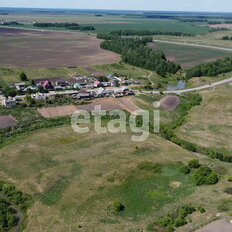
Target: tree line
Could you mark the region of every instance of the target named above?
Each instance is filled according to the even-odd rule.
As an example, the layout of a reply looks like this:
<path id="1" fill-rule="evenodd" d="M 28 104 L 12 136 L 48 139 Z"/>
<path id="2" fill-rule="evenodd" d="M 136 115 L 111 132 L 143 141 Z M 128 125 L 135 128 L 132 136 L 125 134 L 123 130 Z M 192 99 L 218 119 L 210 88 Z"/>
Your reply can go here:
<path id="1" fill-rule="evenodd" d="M 217 61 L 206 63 L 200 64 L 194 67 L 187 70 L 186 74 L 186 78 L 189 79 L 193 77 L 210 76 L 217 76 L 218 74 L 230 72 L 232 71 L 232 57 L 225 57 L 227 58 L 217 60 Z"/>
<path id="2" fill-rule="evenodd" d="M 39 23 L 37 22 L 33 24 L 35 25 L 33 26 L 43 28 L 55 27 L 66 28 L 68 30 L 94 30 L 96 29 L 92 26 L 80 26 L 79 24 L 75 23 Z"/>
<path id="3" fill-rule="evenodd" d="M 162 35 L 179 36 L 193 36 L 193 35 L 189 33 L 177 32 L 170 32 L 154 31 L 144 30 L 140 31 L 132 30 L 115 30 L 110 33 L 111 35 L 120 36 L 143 36 L 158 35 Z"/>
<path id="4" fill-rule="evenodd" d="M 122 62 L 135 66 L 143 68 L 154 71 L 161 76 L 165 76 L 166 73 L 170 73 L 174 74 L 181 69 L 180 65 L 176 64 L 173 62 L 167 60 L 164 53 L 162 51 L 154 50 L 146 45 L 154 40 L 152 37 L 134 38 L 123 38 L 118 36 L 102 34 L 97 36 L 99 38 L 109 39 L 104 41 L 103 41 L 100 46 L 103 49 L 112 51 L 121 55 Z"/>
<path id="5" fill-rule="evenodd" d="M 224 36 L 223 38 L 222 36 L 222 40 L 232 40 L 232 37 L 228 36 Z"/>

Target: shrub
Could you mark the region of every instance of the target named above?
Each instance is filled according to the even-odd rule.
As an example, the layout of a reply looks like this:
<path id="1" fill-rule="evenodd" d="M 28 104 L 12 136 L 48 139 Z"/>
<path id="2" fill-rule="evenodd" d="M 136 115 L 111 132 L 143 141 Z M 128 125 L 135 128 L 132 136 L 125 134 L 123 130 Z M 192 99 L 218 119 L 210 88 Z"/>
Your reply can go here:
<path id="1" fill-rule="evenodd" d="M 183 206 L 179 212 L 179 217 L 187 217 L 187 215 L 189 215 L 195 212 L 197 210 L 193 207 L 188 205 L 184 206 Z"/>
<path id="2" fill-rule="evenodd" d="M 227 179 L 229 182 L 232 182 L 232 176 L 228 176 Z"/>
<path id="3" fill-rule="evenodd" d="M 198 210 L 200 213 L 205 213 L 206 212 L 205 207 L 204 209 L 201 205 L 200 207 L 199 205 Z"/>
<path id="4" fill-rule="evenodd" d="M 228 188 L 226 188 L 224 192 L 230 194 L 232 194 L 232 188 L 230 187 Z"/>
<path id="5" fill-rule="evenodd" d="M 192 160 L 191 160 L 188 162 L 188 166 L 191 168 L 197 169 L 198 168 L 202 165 L 200 164 L 198 159 L 194 159 Z"/>
<path id="6" fill-rule="evenodd" d="M 159 221 L 158 224 L 159 225 L 163 227 L 166 227 L 170 225 L 173 225 L 174 221 L 174 219 L 168 216 L 164 218 Z"/>
<path id="7" fill-rule="evenodd" d="M 187 224 L 187 222 L 185 218 L 180 217 L 176 219 L 174 223 L 174 227 L 180 227 L 186 224 Z"/>
<path id="8" fill-rule="evenodd" d="M 207 166 L 203 166 L 196 170 L 196 171 L 194 175 L 194 181 L 196 185 L 208 185 L 215 184 L 217 183 L 219 179 L 217 173 L 208 167 Z"/>
<path id="9" fill-rule="evenodd" d="M 182 165 L 179 169 L 180 173 L 185 174 L 189 174 L 190 172 L 190 168 L 185 165 Z"/>
<path id="10" fill-rule="evenodd" d="M 116 212 L 120 212 L 124 210 L 125 208 L 125 207 L 120 201 L 116 200 L 115 200 L 113 204 L 113 208 Z"/>

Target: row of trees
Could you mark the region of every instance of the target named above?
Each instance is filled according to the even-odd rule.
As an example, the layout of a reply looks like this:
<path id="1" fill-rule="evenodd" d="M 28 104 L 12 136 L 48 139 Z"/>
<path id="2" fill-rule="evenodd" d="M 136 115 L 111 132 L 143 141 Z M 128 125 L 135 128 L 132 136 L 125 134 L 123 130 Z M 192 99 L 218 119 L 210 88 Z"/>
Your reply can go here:
<path id="1" fill-rule="evenodd" d="M 144 31 L 128 30 L 115 30 L 117 31 L 113 31 L 109 34 L 119 36 L 143 36 L 158 35 L 162 35 L 179 36 L 191 36 L 193 35 L 189 33 L 177 32 L 168 32 L 156 31 L 142 30 Z"/>
<path id="2" fill-rule="evenodd" d="M 193 77 L 210 76 L 217 76 L 218 74 L 230 72 L 232 71 L 232 58 L 229 57 L 208 63 L 204 63 L 196 66 L 186 71 L 186 78 L 189 79 Z"/>
<path id="3" fill-rule="evenodd" d="M 35 28 L 36 27 L 45 28 L 54 27 L 58 27 L 65 28 L 69 30 L 94 30 L 96 29 L 92 26 L 80 26 L 79 24 L 75 23 L 39 23 L 38 22 L 34 23 Z"/>
<path id="4" fill-rule="evenodd" d="M 156 51 L 146 46 L 148 43 L 153 41 L 152 37 L 134 38 L 124 38 L 117 36 L 109 36 L 109 40 L 103 41 L 100 46 L 103 49 L 109 50 L 120 54 L 123 62 L 139 67 L 154 71 L 156 71 L 158 75 L 165 76 L 166 73 L 170 73 L 174 74 L 181 69 L 180 65 L 173 63 L 175 62 L 168 61 L 162 51 Z"/>
<path id="5" fill-rule="evenodd" d="M 228 36 L 224 36 L 223 38 L 222 36 L 222 40 L 232 40 L 232 37 Z"/>

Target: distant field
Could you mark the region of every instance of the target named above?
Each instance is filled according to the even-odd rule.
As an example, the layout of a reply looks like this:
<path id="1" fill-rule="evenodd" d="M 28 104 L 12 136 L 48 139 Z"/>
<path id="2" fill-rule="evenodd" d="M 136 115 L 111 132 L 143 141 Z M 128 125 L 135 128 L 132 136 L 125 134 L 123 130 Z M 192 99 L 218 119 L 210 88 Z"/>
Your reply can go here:
<path id="1" fill-rule="evenodd" d="M 180 127 L 178 131 L 178 135 L 183 138 L 194 143 L 209 147 L 214 147 L 230 155 L 232 150 L 232 108 L 231 102 L 232 94 L 232 87 L 228 84 L 213 89 L 201 91 L 203 98 L 203 102 L 200 106 L 196 107 L 192 110 L 189 118 L 186 124 Z"/>
<path id="2" fill-rule="evenodd" d="M 104 50 L 99 47 L 101 41 L 90 35 L 85 35 L 78 33 L 65 33 L 36 31 L 32 31 L 17 29 L 0 28 L 0 47 L 1 51 L 0 56 L 0 67 L 23 67 L 30 68 L 28 67 L 44 68 L 57 67 L 80 66 L 110 63 L 116 62 L 120 60 L 120 56 L 112 52 Z"/>
<path id="3" fill-rule="evenodd" d="M 34 13 L 32 14 L 14 14 L 10 15 L 10 19 L 15 19 L 21 21 L 19 22 L 25 23 L 24 28 L 33 28 L 32 22 L 36 21 L 43 22 L 73 22 L 86 25 L 92 25 L 97 29 L 92 33 L 101 32 L 109 32 L 113 30 L 123 29 L 144 30 L 167 31 L 179 32 L 195 34 L 204 34 L 208 32 L 209 28 L 201 26 L 205 23 L 196 23 L 182 22 L 177 20 L 165 19 L 158 19 L 133 17 L 129 17 L 124 15 L 114 15 L 102 14 L 102 17 L 95 17 L 94 14 L 88 13 L 84 14 L 82 13 L 74 15 L 70 14 L 49 14 L 51 15 Z M 0 20 L 8 19 L 9 15 L 1 15 Z M 53 30 L 66 30 L 63 28 L 58 29 L 56 28 L 50 28 Z"/>
<path id="4" fill-rule="evenodd" d="M 201 63 L 206 62 L 214 61 L 218 59 L 230 56 L 232 56 L 232 52 L 221 51 L 219 50 L 214 49 L 200 48 L 182 45 L 171 44 L 159 42 L 155 42 L 150 46 L 157 50 L 162 50 L 165 54 L 168 59 L 180 64 L 183 68 L 188 68 Z"/>
<path id="5" fill-rule="evenodd" d="M 232 41 L 222 40 L 222 37 L 225 36 L 231 36 L 231 30 L 226 30 L 228 31 L 221 31 L 211 32 L 206 34 L 202 34 L 197 36 L 192 37 L 180 36 L 168 36 L 164 35 L 160 36 L 154 36 L 155 39 L 159 40 L 174 41 L 181 42 L 185 43 L 185 42 L 189 43 L 205 45 L 223 47 L 228 48 L 232 48 Z"/>

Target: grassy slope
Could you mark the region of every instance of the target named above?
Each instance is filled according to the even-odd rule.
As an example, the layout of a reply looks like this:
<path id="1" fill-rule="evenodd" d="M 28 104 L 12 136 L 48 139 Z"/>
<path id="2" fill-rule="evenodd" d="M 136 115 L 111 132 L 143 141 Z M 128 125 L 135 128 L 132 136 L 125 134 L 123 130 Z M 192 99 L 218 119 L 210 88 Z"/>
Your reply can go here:
<path id="1" fill-rule="evenodd" d="M 188 122 L 180 128 L 179 133 L 178 131 L 179 136 L 183 137 L 188 140 L 201 145 L 211 147 L 216 147 L 220 150 L 228 150 L 228 154 L 230 154 L 232 149 L 231 141 L 232 137 L 232 133 L 231 115 L 232 111 L 231 102 L 232 92 L 231 94 L 232 87 L 228 84 L 212 89 L 206 90 L 201 92 L 203 96 L 203 101 L 202 105 L 194 108 L 191 112 Z"/>
<path id="2" fill-rule="evenodd" d="M 178 172 L 178 162 L 185 162 L 196 157 L 200 159 L 202 163 L 206 163 L 214 168 L 221 174 L 229 175 L 231 168 L 229 164 L 211 160 L 205 157 L 191 153 L 155 135 L 151 135 L 148 140 L 142 143 L 135 143 L 131 141 L 131 133 L 117 134 L 105 134 L 99 135 L 94 132 L 92 127 L 89 134 L 79 135 L 74 133 L 69 125 L 51 129 L 41 130 L 16 138 L 13 143 L 0 149 L 0 172 L 2 177 L 13 182 L 21 189 L 33 195 L 36 201 L 30 212 L 29 224 L 26 231 L 36 231 L 40 225 L 40 231 L 54 231 L 58 232 L 69 231 L 75 231 L 80 224 L 84 231 L 123 231 L 145 229 L 148 223 L 186 203 L 191 203 L 197 206 L 202 204 L 207 210 L 207 214 L 203 217 L 198 213 L 193 215 L 193 223 L 179 229 L 179 232 L 189 232 L 191 227 L 197 227 L 211 220 L 217 211 L 218 204 L 223 199 L 228 199 L 227 195 L 223 193 L 226 182 L 222 176 L 220 183 L 215 186 L 201 187 L 194 187 L 190 176 L 184 176 Z M 150 161 L 162 164 L 162 172 L 155 174 L 148 171 L 142 171 L 137 168 L 138 163 L 144 161 Z M 111 211 L 110 206 L 115 199 L 122 201 L 126 207 L 125 211 L 121 214 L 116 214 Z M 153 99 L 140 97 L 140 104 L 148 110 L 152 110 Z M 169 186 L 174 182 L 182 183 L 176 188 Z M 160 114 L 170 120 L 177 112 L 172 115 Z"/>

